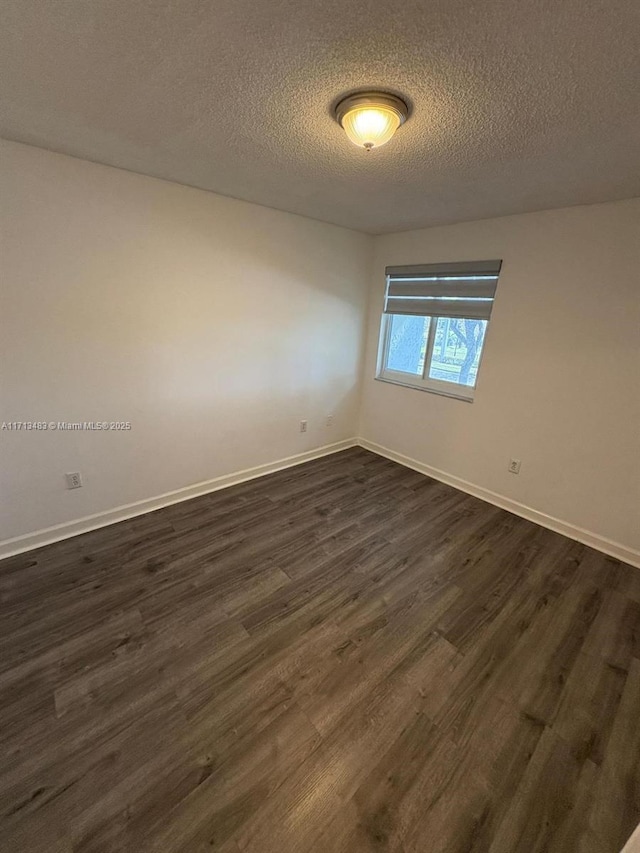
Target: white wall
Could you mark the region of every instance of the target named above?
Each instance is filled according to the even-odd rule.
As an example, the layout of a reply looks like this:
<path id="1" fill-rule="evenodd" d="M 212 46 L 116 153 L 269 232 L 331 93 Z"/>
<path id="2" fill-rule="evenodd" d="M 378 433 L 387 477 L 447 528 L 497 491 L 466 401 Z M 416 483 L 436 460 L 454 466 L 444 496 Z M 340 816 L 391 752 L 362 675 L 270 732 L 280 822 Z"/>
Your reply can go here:
<path id="1" fill-rule="evenodd" d="M 0 421 L 132 421 L 132 432 L 0 432 L 2 505 L 0 539 L 15 537 L 352 437 L 356 431 L 359 383 L 372 238 L 301 217 L 13 143 L 2 143 L 1 372 Z M 86 484 L 78 491 L 65 491 L 64 472 L 81 470 Z M 298 433 L 301 418 L 309 419 L 308 434 Z M 324 426 L 328 414 L 335 416 L 332 428 Z"/>
<path id="2" fill-rule="evenodd" d="M 383 236 L 376 243 L 360 433 L 367 440 L 401 454 L 475 486 L 532 509 L 636 552 L 640 551 L 640 199 L 616 203 L 543 212 Z M 470 403 L 374 381 L 385 265 L 498 258 L 504 259 L 474 402 Z M 523 460 L 518 477 L 506 470 L 510 456 Z"/>
<path id="3" fill-rule="evenodd" d="M 355 436 L 362 391 L 359 433 L 366 441 L 409 458 L 453 482 L 535 517 L 560 519 L 572 536 L 586 530 L 606 549 L 640 551 L 640 447 L 639 442 L 640 200 L 503 218 L 372 238 L 315 221 L 13 143 L 2 143 L 2 239 L 0 303 L 0 421 L 132 421 L 132 432 L 0 432 L 1 539 L 10 539 L 249 468 L 266 464 Z M 373 381 L 386 265 L 495 257 L 504 261 L 474 404 Z M 84 488 L 66 491 L 63 473 L 78 470 L 84 474 Z M 519 477 L 506 472 L 509 456 L 523 459 Z M 362 358 L 367 298 L 370 304 L 366 362 Z M 297 431 L 300 418 L 310 421 L 306 436 Z M 327 414 L 334 414 L 334 427 L 324 426 Z"/>

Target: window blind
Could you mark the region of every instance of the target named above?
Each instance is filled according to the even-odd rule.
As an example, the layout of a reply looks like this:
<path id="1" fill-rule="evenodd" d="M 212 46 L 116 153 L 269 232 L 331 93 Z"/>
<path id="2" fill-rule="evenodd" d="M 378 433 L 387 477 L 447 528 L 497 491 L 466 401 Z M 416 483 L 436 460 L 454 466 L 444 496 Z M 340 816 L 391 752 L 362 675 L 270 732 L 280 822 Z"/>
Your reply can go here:
<path id="1" fill-rule="evenodd" d="M 498 260 L 399 266 L 386 267 L 387 285 L 384 312 L 390 314 L 400 314 L 489 320 L 502 261 Z"/>

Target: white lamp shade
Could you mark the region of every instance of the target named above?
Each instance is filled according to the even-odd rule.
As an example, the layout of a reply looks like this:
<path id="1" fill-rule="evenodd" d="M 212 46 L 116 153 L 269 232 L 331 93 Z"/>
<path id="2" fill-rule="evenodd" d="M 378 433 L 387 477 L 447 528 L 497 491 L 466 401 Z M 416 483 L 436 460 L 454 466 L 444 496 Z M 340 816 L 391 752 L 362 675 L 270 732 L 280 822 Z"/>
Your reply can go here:
<path id="1" fill-rule="evenodd" d="M 409 111 L 405 102 L 395 95 L 379 92 L 363 92 L 350 95 L 339 102 L 335 109 L 337 120 L 353 143 L 359 147 L 371 150 L 387 143 L 402 123 L 407 119 Z"/>
<path id="2" fill-rule="evenodd" d="M 386 144 L 392 137 L 400 125 L 400 117 L 395 110 L 384 107 L 363 106 L 354 108 L 345 115 L 342 121 L 342 125 L 349 139 L 358 146 L 370 149 Z"/>

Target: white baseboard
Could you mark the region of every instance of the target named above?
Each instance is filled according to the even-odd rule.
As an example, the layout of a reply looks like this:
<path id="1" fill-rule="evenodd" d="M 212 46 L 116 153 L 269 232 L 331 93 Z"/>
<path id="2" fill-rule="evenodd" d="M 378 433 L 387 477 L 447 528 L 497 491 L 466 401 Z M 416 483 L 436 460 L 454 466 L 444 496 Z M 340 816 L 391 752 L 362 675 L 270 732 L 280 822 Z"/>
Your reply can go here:
<path id="1" fill-rule="evenodd" d="M 621 544 L 534 509 L 504 496 L 433 467 L 360 437 L 356 443 L 365 449 L 426 475 L 526 519 L 584 544 L 631 565 L 640 568 L 640 553 Z"/>
<path id="2" fill-rule="evenodd" d="M 0 542 L 0 559 L 5 558 L 103 527 L 231 486 L 316 459 L 357 445 L 356 438 L 351 438 L 272 462 L 198 483 L 151 498 L 124 505 L 75 520 L 9 539 Z"/>
<path id="3" fill-rule="evenodd" d="M 362 438 L 351 438 L 269 463 L 208 480 L 151 498 L 142 500 L 0 542 L 0 559 L 21 553 L 106 526 L 281 470 L 355 446 L 361 447 L 454 487 L 462 491 L 591 547 L 640 569 L 640 552 L 539 511 L 518 502 Z"/>

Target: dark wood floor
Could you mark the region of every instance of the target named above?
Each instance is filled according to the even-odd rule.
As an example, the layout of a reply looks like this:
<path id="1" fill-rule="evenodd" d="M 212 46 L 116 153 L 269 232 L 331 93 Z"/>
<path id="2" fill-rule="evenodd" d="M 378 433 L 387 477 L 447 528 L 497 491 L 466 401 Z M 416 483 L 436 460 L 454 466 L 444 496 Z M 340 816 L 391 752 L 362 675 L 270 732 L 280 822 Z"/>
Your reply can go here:
<path id="1" fill-rule="evenodd" d="M 363 450 L 354 449 L 7 560 L 0 565 L 2 632 L 0 732 L 3 758 L 0 774 L 1 849 L 12 853 L 143 853 L 242 853 L 617 853 L 640 818 L 640 571 Z"/>

